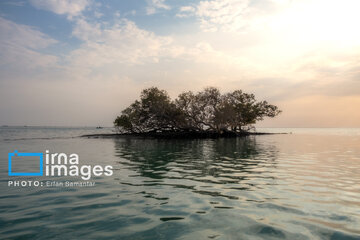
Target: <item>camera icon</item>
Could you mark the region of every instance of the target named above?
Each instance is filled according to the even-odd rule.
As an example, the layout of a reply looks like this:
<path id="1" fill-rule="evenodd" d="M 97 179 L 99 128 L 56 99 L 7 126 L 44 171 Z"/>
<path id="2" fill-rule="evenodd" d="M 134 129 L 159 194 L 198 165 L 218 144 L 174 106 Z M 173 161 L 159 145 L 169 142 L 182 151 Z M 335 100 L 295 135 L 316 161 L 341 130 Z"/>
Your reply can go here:
<path id="1" fill-rule="evenodd" d="M 8 153 L 8 175 L 11 176 L 43 176 L 43 153 L 21 153 L 16 150 L 12 153 Z M 34 169 L 30 171 L 25 171 L 27 170 L 22 169 L 22 171 L 13 171 L 15 161 L 20 160 L 16 158 L 20 158 L 22 162 L 27 162 L 25 161 L 30 159 L 30 160 L 34 161 L 39 164 L 39 170 L 37 171 L 33 171 Z M 22 166 L 26 168 L 28 166 Z"/>

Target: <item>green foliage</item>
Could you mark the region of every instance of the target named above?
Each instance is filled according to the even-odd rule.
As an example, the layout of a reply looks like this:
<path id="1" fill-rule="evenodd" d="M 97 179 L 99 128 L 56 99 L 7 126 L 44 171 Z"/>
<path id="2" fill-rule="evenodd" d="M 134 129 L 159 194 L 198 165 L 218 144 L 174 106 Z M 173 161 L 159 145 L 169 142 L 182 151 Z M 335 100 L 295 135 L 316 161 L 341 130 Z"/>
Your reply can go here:
<path id="1" fill-rule="evenodd" d="M 160 90 L 155 87 L 153 87 L 143 90 L 140 96 L 140 101 L 137 100 L 127 108 L 122 111 L 122 115 L 115 119 L 114 124 L 121 132 L 140 133 L 170 131 L 215 131 L 220 132 L 225 131 L 240 132 L 255 123 L 264 119 L 264 117 L 276 117 L 281 111 L 274 105 L 269 104 L 265 101 L 258 102 L 253 94 L 248 94 L 238 90 L 222 95 L 218 89 L 213 87 L 206 88 L 202 91 L 195 94 L 192 91 L 181 93 L 173 102 L 165 90 Z"/>

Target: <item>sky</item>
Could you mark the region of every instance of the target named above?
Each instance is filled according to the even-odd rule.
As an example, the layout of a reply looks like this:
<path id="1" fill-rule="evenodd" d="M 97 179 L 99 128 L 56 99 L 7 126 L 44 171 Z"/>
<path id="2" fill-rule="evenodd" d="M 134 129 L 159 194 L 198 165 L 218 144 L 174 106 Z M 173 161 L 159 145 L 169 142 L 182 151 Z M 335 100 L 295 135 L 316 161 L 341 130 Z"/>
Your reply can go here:
<path id="1" fill-rule="evenodd" d="M 265 100 L 278 106 L 284 112 L 276 118 L 263 120 L 257 127 L 360 127 L 360 32 L 358 28 L 360 21 L 360 1 L 356 0 L 190 0 L 110 0 L 106 1 L 84 0 L 1 0 L 0 5 L 0 125 L 75 126 L 110 126 L 117 115 L 138 97 L 142 89 L 153 86 L 167 90 L 170 96 L 174 98 L 183 91 L 199 91 L 208 86 L 218 87 L 223 93 L 238 89 L 255 94 L 258 100 Z"/>

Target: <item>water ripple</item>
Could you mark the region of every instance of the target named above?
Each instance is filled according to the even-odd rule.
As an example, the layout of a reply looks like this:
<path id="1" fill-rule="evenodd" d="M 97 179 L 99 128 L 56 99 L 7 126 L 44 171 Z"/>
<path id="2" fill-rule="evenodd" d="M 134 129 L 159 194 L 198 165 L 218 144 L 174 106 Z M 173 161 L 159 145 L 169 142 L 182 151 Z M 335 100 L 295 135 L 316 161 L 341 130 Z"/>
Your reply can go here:
<path id="1" fill-rule="evenodd" d="M 5 174 L 1 175 L 2 193 L 0 197 L 0 239 L 112 239 L 116 238 L 127 239 L 360 239 L 360 138 L 356 136 L 328 136 L 316 135 L 310 136 L 295 135 L 277 135 L 230 139 L 190 140 L 111 139 L 47 139 L 46 143 L 61 147 L 68 152 L 82 151 L 84 158 L 91 162 L 103 161 L 114 166 L 114 177 L 95 179 L 96 185 L 90 188 L 12 188 L 4 187 L 8 178 Z M 24 141 L 24 147 L 44 145 L 45 140 L 37 139 L 31 142 Z M 5 141 L 0 147 L 3 153 L 14 147 L 14 141 Z M 1 164 L 7 161 L 2 159 Z"/>

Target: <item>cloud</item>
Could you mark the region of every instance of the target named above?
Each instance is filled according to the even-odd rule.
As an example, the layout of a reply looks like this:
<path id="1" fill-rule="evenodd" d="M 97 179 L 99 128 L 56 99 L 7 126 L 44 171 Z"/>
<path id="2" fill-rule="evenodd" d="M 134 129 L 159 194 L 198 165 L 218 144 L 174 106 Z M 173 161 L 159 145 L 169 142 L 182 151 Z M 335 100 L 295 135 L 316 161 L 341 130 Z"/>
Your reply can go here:
<path id="1" fill-rule="evenodd" d="M 25 6 L 26 2 L 25 4 L 25 1 L 16 1 L 12 0 L 12 1 L 3 2 L 3 4 L 11 5 L 14 6 L 21 7 Z"/>
<path id="2" fill-rule="evenodd" d="M 180 18 L 193 16 L 194 15 L 196 10 L 195 7 L 191 6 L 182 6 L 181 8 L 180 6 L 179 13 L 176 14 L 176 17 L 180 17 Z"/>
<path id="3" fill-rule="evenodd" d="M 30 3 L 35 7 L 39 9 L 50 11 L 60 15 L 66 15 L 70 18 L 75 17 L 73 16 L 78 16 L 89 6 L 90 2 L 89 0 L 30 0 Z"/>
<path id="4" fill-rule="evenodd" d="M 96 11 L 95 10 L 94 15 L 96 18 L 101 18 L 104 14 L 100 12 Z"/>
<path id="5" fill-rule="evenodd" d="M 95 67 L 100 67 L 109 64 L 124 64 L 126 65 L 141 64 L 148 62 L 158 62 L 159 57 L 171 54 L 170 48 L 173 38 L 157 36 L 154 33 L 138 28 L 134 22 L 124 19 L 110 27 L 106 27 L 100 23 L 92 24 L 83 19 L 79 19 L 73 31 L 73 35 L 85 42 L 70 54 L 69 59 L 71 61 L 73 66 L 90 68 Z"/>
<path id="6" fill-rule="evenodd" d="M 145 78 L 149 77 L 152 71 L 156 71 L 164 66 L 171 68 L 175 66 L 181 71 L 185 65 L 190 65 L 192 70 L 199 66 L 205 70 L 211 66 L 219 71 L 231 68 L 235 68 L 239 71 L 243 69 L 242 64 L 244 59 L 226 54 L 213 48 L 213 46 L 205 41 L 194 42 L 192 38 L 186 42 L 178 41 L 174 38 L 169 36 L 159 36 L 152 32 L 140 28 L 133 22 L 126 19 L 121 19 L 113 25 L 105 24 L 98 22 L 91 22 L 79 17 L 73 30 L 73 36 L 83 41 L 80 47 L 71 52 L 67 57 L 67 65 L 75 72 L 83 74 L 91 74 L 97 71 L 104 71 L 104 69 L 112 69 L 112 71 L 128 71 L 130 67 L 134 67 L 137 72 L 149 71 Z M 152 70 L 147 68 L 155 64 Z"/>
<path id="7" fill-rule="evenodd" d="M 205 1 L 200 1 L 196 7 L 190 6 L 184 6 L 179 9 L 178 17 L 186 17 L 194 15 L 199 19 L 201 27 L 205 32 L 214 32 L 218 31 L 227 32 L 237 32 L 245 31 L 249 28 L 261 25 L 266 24 L 268 16 L 270 16 L 275 13 L 284 6 L 290 3 L 290 0 L 266 0 L 262 1 L 238 0 L 207 0 Z"/>
<path id="8" fill-rule="evenodd" d="M 359 66 L 356 59 L 360 51 L 360 32 L 354 30 L 354 22 L 358 22 L 360 18 L 355 9 L 360 5 L 359 1 L 353 0 L 339 1 L 309 0 L 299 1 L 277 0 L 251 1 L 247 0 L 211 0 L 199 2 L 196 7 L 195 14 L 206 37 L 206 41 L 216 53 L 211 56 L 225 66 L 224 61 L 228 61 L 229 70 L 235 71 L 234 75 L 242 70 L 242 75 L 248 79 L 247 83 L 261 79 L 287 79 L 289 84 L 280 83 L 284 97 L 287 91 L 297 90 L 303 94 L 310 94 L 309 90 L 321 92 L 323 94 L 331 94 L 334 88 L 342 83 L 348 87 L 340 88 L 345 92 L 353 92 L 352 87 L 359 89 L 359 85 L 353 84 L 354 79 L 359 76 L 358 70 Z M 277 94 L 278 88 L 270 86 L 278 83 L 269 80 L 269 92 Z M 304 83 L 302 90 L 293 85 Z M 180 13 L 191 8 L 183 8 Z"/>
<path id="9" fill-rule="evenodd" d="M 196 14 L 201 20 L 201 27 L 206 31 L 217 31 L 221 28 L 227 31 L 234 28 L 235 31 L 243 26 L 247 20 L 244 16 L 248 10 L 249 0 L 239 0 L 241 1 L 233 0 L 214 0 L 212 1 L 201 1 L 198 6 Z"/>
<path id="10" fill-rule="evenodd" d="M 192 6 L 182 6 L 184 7 L 180 7 L 180 12 L 194 12 L 195 10 L 196 9 Z"/>
<path id="11" fill-rule="evenodd" d="M 20 69 L 27 68 L 42 67 L 52 65 L 57 61 L 56 57 L 48 54 L 44 54 L 38 51 L 58 42 L 34 28 L 25 25 L 17 24 L 4 18 L 0 17 L 0 62 L 2 66 L 7 65 L 13 68 L 19 67 Z"/>
<path id="12" fill-rule="evenodd" d="M 165 4 L 165 0 L 148 0 L 148 5 L 146 9 L 146 13 L 149 15 L 155 14 L 159 9 L 168 10 L 172 8 L 169 5 Z"/>
<path id="13" fill-rule="evenodd" d="M 195 41 L 191 39 L 187 41 L 179 41 L 169 36 L 159 36 L 152 32 L 139 27 L 133 22 L 126 19 L 120 19 L 113 25 L 100 22 L 92 22 L 79 17 L 72 32 L 75 37 L 83 41 L 79 48 L 72 51 L 66 58 L 67 71 L 70 79 L 86 79 L 99 82 L 108 80 L 107 73 L 122 77 L 128 77 L 134 81 L 142 84 L 137 86 L 148 87 L 154 85 L 167 88 L 172 93 L 179 94 L 175 89 L 181 85 L 181 89 L 195 88 L 199 89 L 210 84 L 218 86 L 219 78 L 224 84 L 240 74 L 229 73 L 231 68 L 239 72 L 243 70 L 240 57 L 235 58 L 213 48 L 213 46 L 205 41 Z"/>
<path id="14" fill-rule="evenodd" d="M 320 125 L 335 112 L 351 118 L 351 105 L 346 112 L 341 110 L 353 102 L 359 103 L 360 82 L 359 45 L 360 33 L 352 28 L 359 18 L 355 8 L 337 3 L 320 0 L 291 1 L 287 0 L 264 0 L 260 1 L 240 0 L 205 0 L 189 6 L 183 6 L 178 9 L 177 17 L 193 17 L 180 24 L 189 24 L 166 35 L 159 35 L 136 24 L 137 18 L 131 16 L 132 21 L 124 18 L 131 13 L 118 14 L 114 13 L 103 17 L 96 13 L 95 7 L 83 14 L 89 5 L 88 1 L 82 1 L 83 7 L 72 9 L 68 5 L 80 3 L 75 1 L 49 2 L 32 0 L 33 4 L 37 3 L 39 8 L 67 16 L 72 26 L 72 37 L 80 40 L 80 45 L 70 45 L 75 49 L 58 57 L 43 52 L 58 42 L 35 28 L 0 18 L 0 54 L 1 68 L 0 97 L 5 102 L 9 85 L 12 93 L 22 86 L 24 97 L 17 100 L 18 112 L 11 119 L 23 119 L 21 110 L 35 108 L 43 118 L 51 121 L 33 118 L 34 123 L 44 121 L 44 124 L 80 124 L 87 122 L 94 124 L 111 124 L 114 112 L 124 107 L 137 97 L 142 88 L 155 85 L 168 90 L 171 96 L 190 89 L 196 91 L 206 86 L 218 86 L 223 92 L 238 89 L 255 93 L 259 100 L 266 99 L 282 108 L 284 112 L 273 124 L 279 126 L 293 123 L 300 127 L 304 118 L 310 117 L 312 111 L 318 113 L 324 108 L 324 114 L 317 114 Z M 171 8 L 163 1 L 148 1 L 148 15 Z M 9 77 L 7 68 L 11 68 L 12 74 L 17 74 L 18 79 Z M 41 91 L 40 95 L 35 98 L 31 95 L 33 91 Z M 74 116 L 75 122 L 70 122 L 67 113 Z M 49 112 L 49 119 L 45 115 L 46 109 L 56 109 Z M 342 124 L 328 121 L 327 126 Z M 356 126 L 357 119 L 346 124 Z M 303 125 L 311 126 L 313 119 Z M 93 111 L 101 111 L 101 114 L 93 115 Z M 164 30 L 167 26 L 156 26 Z M 8 106 L 2 102 L 3 110 Z M 85 109 L 84 114 L 76 114 Z M 343 0 L 347 2 L 357 0 Z M 318 103 L 315 107 L 312 102 Z"/>
<path id="15" fill-rule="evenodd" d="M 91 23 L 87 21 L 87 20 L 83 18 L 76 19 L 76 23 L 71 34 L 81 40 L 86 41 L 92 41 L 90 40 L 98 41 L 102 41 L 101 38 L 103 34 L 103 30 L 101 28 L 101 24 L 96 22 L 95 23 Z"/>

